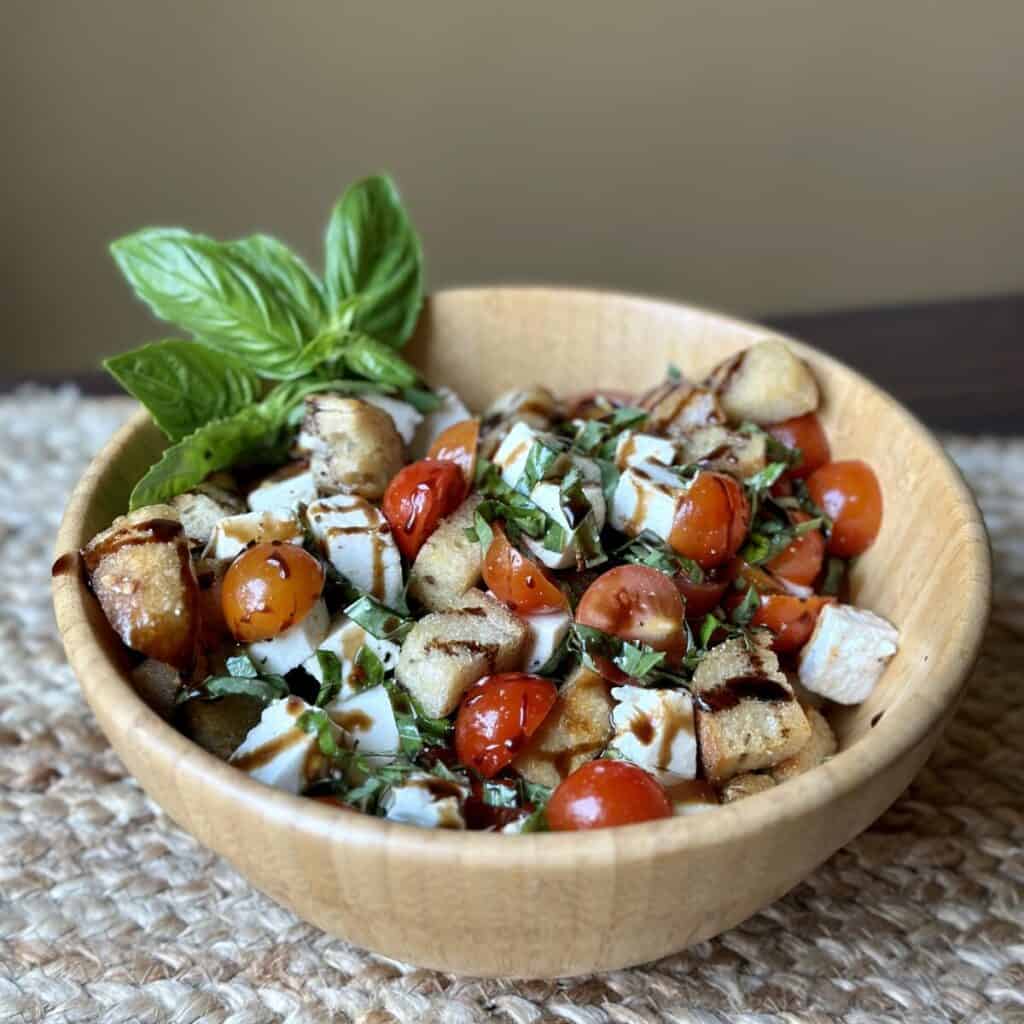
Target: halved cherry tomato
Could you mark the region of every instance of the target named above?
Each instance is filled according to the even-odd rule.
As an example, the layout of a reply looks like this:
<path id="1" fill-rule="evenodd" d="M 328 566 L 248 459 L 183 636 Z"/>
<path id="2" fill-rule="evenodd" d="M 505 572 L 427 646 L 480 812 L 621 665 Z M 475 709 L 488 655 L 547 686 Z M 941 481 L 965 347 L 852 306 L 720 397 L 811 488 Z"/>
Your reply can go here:
<path id="1" fill-rule="evenodd" d="M 472 482 L 474 476 L 480 428 L 479 420 L 469 419 L 457 423 L 445 430 L 434 442 L 428 454 L 428 459 L 453 461 L 460 466 L 468 487 Z"/>
<path id="2" fill-rule="evenodd" d="M 743 543 L 749 527 L 750 507 L 742 486 L 733 478 L 725 474 L 707 471 L 699 473 L 690 485 L 676 512 L 676 516 L 668 542 L 679 553 L 694 560 L 705 569 L 716 567 L 732 558 Z"/>
<path id="3" fill-rule="evenodd" d="M 765 564 L 765 568 L 774 574 L 798 585 L 811 586 L 820 574 L 825 554 L 825 538 L 820 530 L 814 530 L 795 537 L 789 546 Z M 808 514 L 798 511 L 792 513 L 790 517 L 794 526 L 811 518 Z"/>
<path id="4" fill-rule="evenodd" d="M 455 462 L 427 459 L 415 462 L 402 469 L 389 483 L 383 497 L 382 510 L 390 525 L 397 545 L 407 559 L 412 560 L 443 518 L 456 510 L 465 498 L 466 484 L 461 470 Z"/>
<path id="5" fill-rule="evenodd" d="M 486 778 L 491 778 L 512 761 L 543 721 L 557 699 L 556 686 L 548 680 L 523 673 L 505 673 L 484 678 L 463 695 L 455 725 L 455 749 L 461 763 L 476 770 Z"/>
<path id="6" fill-rule="evenodd" d="M 827 604 L 834 603 L 836 598 L 828 596 L 813 596 L 804 598 L 783 594 L 761 594 L 760 604 L 751 621 L 751 625 L 767 627 L 774 635 L 773 648 L 777 653 L 793 652 L 801 649 L 810 637 L 822 608 Z"/>
<path id="7" fill-rule="evenodd" d="M 696 583 L 680 573 L 673 577 L 673 582 L 679 591 L 685 602 L 685 614 L 687 619 L 692 620 L 700 619 L 719 605 L 729 585 L 730 580 L 706 577 L 702 582 Z"/>
<path id="8" fill-rule="evenodd" d="M 565 595 L 540 565 L 524 555 L 510 543 L 502 525 L 496 522 L 492 524 L 493 538 L 483 563 L 482 571 L 484 580 L 492 592 L 513 611 L 525 614 L 531 614 L 555 611 L 565 607 L 567 603 Z"/>
<path id="9" fill-rule="evenodd" d="M 881 527 L 883 504 L 881 489 L 874 471 L 862 460 L 829 462 L 814 472 L 807 481 L 807 489 L 812 499 L 833 522 L 828 548 L 830 554 L 843 558 L 853 557 L 866 551 L 875 540 Z"/>
<path id="10" fill-rule="evenodd" d="M 576 622 L 627 641 L 641 642 L 658 651 L 666 651 L 668 663 L 678 663 L 687 649 L 684 623 L 685 609 L 681 595 L 670 578 L 656 569 L 638 565 L 624 565 L 603 573 L 583 594 L 576 611 Z M 612 681 L 622 681 L 627 677 L 608 660 L 595 659 L 602 674 Z"/>
<path id="11" fill-rule="evenodd" d="M 628 762 L 602 759 L 588 762 L 567 777 L 554 791 L 546 807 L 548 826 L 555 831 L 587 830 L 643 822 L 672 816 L 672 806 L 662 786 L 646 771 Z"/>
<path id="12" fill-rule="evenodd" d="M 319 561 L 300 546 L 279 541 L 255 544 L 239 554 L 227 569 L 221 585 L 221 603 L 225 622 L 236 640 L 247 643 L 270 639 L 303 620 L 319 598 L 324 587 L 325 573 Z"/>
<path id="13" fill-rule="evenodd" d="M 766 427 L 766 431 L 788 448 L 801 450 L 802 459 L 797 466 L 788 470 L 785 476 L 790 479 L 800 479 L 808 477 L 817 469 L 830 460 L 830 446 L 826 435 L 816 414 L 808 413 L 802 416 L 797 417 Z"/>

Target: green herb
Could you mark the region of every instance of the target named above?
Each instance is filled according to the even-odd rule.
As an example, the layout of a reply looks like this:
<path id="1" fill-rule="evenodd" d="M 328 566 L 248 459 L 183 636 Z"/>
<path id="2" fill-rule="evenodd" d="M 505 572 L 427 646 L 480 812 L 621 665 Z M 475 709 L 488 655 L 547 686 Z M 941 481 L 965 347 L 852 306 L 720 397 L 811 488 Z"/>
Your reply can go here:
<path id="1" fill-rule="evenodd" d="M 635 407 L 626 406 L 615 409 L 604 416 L 584 421 L 577 429 L 571 445 L 574 450 L 586 456 L 599 455 L 606 458 L 613 458 L 619 435 L 629 429 L 641 426 L 646 420 L 649 414 L 646 410 Z"/>
<path id="2" fill-rule="evenodd" d="M 442 397 L 433 392 L 421 387 L 404 387 L 401 392 L 401 398 L 420 412 L 424 414 L 435 411 L 441 407 L 443 403 Z"/>
<path id="3" fill-rule="evenodd" d="M 620 476 L 618 468 L 614 462 L 609 459 L 595 458 L 601 474 L 601 484 L 607 506 L 611 507 Z"/>
<path id="4" fill-rule="evenodd" d="M 666 377 L 668 381 L 674 383 L 680 383 L 683 379 L 682 373 L 678 366 L 670 363 L 667 369 Z"/>
<path id="5" fill-rule="evenodd" d="M 741 557 L 750 564 L 759 565 L 770 561 L 788 548 L 797 538 L 822 527 L 824 522 L 822 516 L 791 525 L 772 519 L 763 521 L 752 531 L 748 540 L 741 552 Z"/>
<path id="6" fill-rule="evenodd" d="M 419 701 L 408 691 L 395 682 L 388 680 L 384 684 L 387 688 L 396 716 L 404 716 L 412 720 L 416 727 L 418 735 L 425 737 L 435 745 L 447 743 L 452 730 L 452 723 L 447 719 L 428 716 Z"/>
<path id="7" fill-rule="evenodd" d="M 316 707 L 323 707 L 331 703 L 338 695 L 342 687 L 342 667 L 340 659 L 334 652 L 324 649 L 318 649 L 315 653 L 323 678 L 315 703 Z"/>
<path id="8" fill-rule="evenodd" d="M 242 654 L 228 657 L 226 660 L 226 666 L 228 674 L 235 677 L 246 678 L 256 678 L 259 674 L 258 670 L 248 655 Z"/>
<path id="9" fill-rule="evenodd" d="M 338 728 L 326 711 L 319 709 L 311 709 L 302 713 L 296 721 L 296 727 L 307 733 L 316 737 L 320 752 L 326 757 L 334 759 L 344 758 L 346 751 L 338 745 L 336 737 L 338 733 Z"/>
<path id="10" fill-rule="evenodd" d="M 486 498 L 477 507 L 474 520 L 489 523 L 499 520 L 503 521 L 510 540 L 517 541 L 520 535 L 524 534 L 547 544 L 562 541 L 561 545 L 550 549 L 560 551 L 564 546 L 564 530 L 528 497 L 507 485 L 502 478 L 497 466 L 485 460 L 478 460 L 475 475 L 475 488 Z M 483 540 L 474 526 L 475 538 L 466 533 L 472 539 Z"/>
<path id="11" fill-rule="evenodd" d="M 519 795 L 516 785 L 500 781 L 484 780 L 481 785 L 483 803 L 489 806 L 501 808 L 516 808 L 519 804 Z"/>
<path id="12" fill-rule="evenodd" d="M 618 668 L 634 680 L 640 680 L 662 664 L 666 657 L 666 653 L 657 651 L 644 644 L 625 641 L 593 628 L 574 623 L 572 629 L 576 645 L 587 668 L 598 671 L 594 658 L 599 657 L 607 658 Z"/>
<path id="13" fill-rule="evenodd" d="M 466 529 L 466 535 L 469 540 L 479 543 L 485 558 L 493 542 L 494 535 L 489 521 L 476 510 L 474 514 L 474 525 Z"/>
<path id="14" fill-rule="evenodd" d="M 370 689 L 384 683 L 385 671 L 382 661 L 369 645 L 363 644 L 356 653 L 353 664 L 354 667 L 350 677 L 354 687 L 359 690 Z"/>
<path id="15" fill-rule="evenodd" d="M 417 372 L 389 346 L 365 334 L 349 335 L 341 355 L 347 368 L 353 373 L 372 382 L 398 390 L 415 388 L 421 381 Z"/>
<path id="16" fill-rule="evenodd" d="M 704 581 L 704 573 L 698 563 L 677 553 L 652 531 L 644 531 L 613 553 L 622 561 L 654 568 L 670 576 L 683 575 L 691 582 L 699 584 Z"/>
<path id="17" fill-rule="evenodd" d="M 537 483 L 546 478 L 549 473 L 562 456 L 562 452 L 552 445 L 543 441 L 537 440 L 532 445 L 529 451 L 525 462 L 523 470 L 515 489 L 528 496 Z"/>
<path id="18" fill-rule="evenodd" d="M 217 698 L 233 695 L 242 695 L 256 699 L 265 705 L 289 695 L 290 691 L 286 681 L 281 676 L 271 675 L 257 677 L 224 675 L 207 677 L 200 690 L 184 691 L 177 698 L 177 703 L 183 703 L 188 700 L 199 698 Z"/>
<path id="19" fill-rule="evenodd" d="M 848 569 L 848 563 L 842 559 L 835 557 L 829 557 L 824 580 L 821 588 L 822 594 L 833 596 L 838 595 L 844 583 Z"/>
<path id="20" fill-rule="evenodd" d="M 699 639 L 699 645 L 701 649 L 707 650 L 711 640 L 716 631 L 724 627 L 725 623 L 712 613 L 708 613 L 702 621 Z"/>
<path id="21" fill-rule="evenodd" d="M 757 590 L 753 585 L 749 585 L 742 601 L 733 611 L 731 615 L 731 620 L 735 625 L 745 628 L 749 625 L 760 604 L 760 596 Z"/>
<path id="22" fill-rule="evenodd" d="M 386 606 L 370 595 L 364 595 L 344 609 L 345 614 L 373 636 L 379 639 L 397 642 L 404 638 L 414 624 L 413 620 L 405 615 Z"/>
<path id="23" fill-rule="evenodd" d="M 785 462 L 788 468 L 795 468 L 801 464 L 803 457 L 801 451 L 797 448 L 789 448 L 764 429 L 754 423 L 747 421 L 739 425 L 738 432 L 751 437 L 763 436 L 765 440 L 766 454 L 771 462 Z"/>
<path id="24" fill-rule="evenodd" d="M 751 490 L 759 493 L 770 489 L 788 469 L 788 464 L 784 461 L 768 463 L 764 468 L 744 480 L 745 486 Z"/>
<path id="25" fill-rule="evenodd" d="M 546 808 L 542 807 L 537 809 L 528 816 L 520 830 L 520 834 L 526 834 L 544 832 L 550 831 L 546 816 Z"/>

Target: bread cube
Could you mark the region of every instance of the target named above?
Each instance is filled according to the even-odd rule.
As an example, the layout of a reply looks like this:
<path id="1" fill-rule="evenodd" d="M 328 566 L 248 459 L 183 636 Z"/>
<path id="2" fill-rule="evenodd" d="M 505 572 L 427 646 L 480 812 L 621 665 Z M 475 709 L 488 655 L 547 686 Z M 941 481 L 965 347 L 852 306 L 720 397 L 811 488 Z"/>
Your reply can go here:
<path id="1" fill-rule="evenodd" d="M 423 419 L 416 431 L 412 444 L 408 446 L 410 458 L 417 460 L 425 458 L 433 444 L 441 434 L 456 424 L 472 418 L 471 413 L 456 393 L 443 385 L 433 390 L 442 403 L 439 408 L 423 415 Z"/>
<path id="2" fill-rule="evenodd" d="M 466 591 L 476 586 L 481 577 L 483 557 L 480 542 L 467 538 L 466 531 L 473 526 L 475 511 L 481 500 L 479 495 L 470 495 L 455 512 L 443 519 L 418 553 L 410 571 L 409 594 L 429 610 L 436 611 L 452 607 Z"/>
<path id="3" fill-rule="evenodd" d="M 113 629 L 127 646 L 147 656 L 182 669 L 189 669 L 194 662 L 199 629 L 198 588 L 191 560 L 189 546 L 178 512 L 169 505 L 153 505 L 115 519 L 111 527 L 97 535 L 83 550 L 82 555 L 94 593 Z"/>
<path id="4" fill-rule="evenodd" d="M 228 760 L 234 751 L 242 744 L 250 730 L 259 722 L 263 708 L 259 700 L 243 695 L 230 695 L 215 700 L 193 699 L 178 707 L 176 721 L 182 732 L 208 752 L 223 760 Z"/>
<path id="5" fill-rule="evenodd" d="M 776 423 L 814 411 L 819 405 L 819 388 L 809 367 L 782 340 L 768 339 L 754 345 L 719 365 L 710 375 L 708 384 L 716 393 L 728 417 L 734 421 L 750 421 L 763 425 Z"/>
<path id="6" fill-rule="evenodd" d="M 711 470 L 730 474 L 741 479 L 751 476 L 763 469 L 767 463 L 767 441 L 764 433 L 747 434 L 734 431 L 720 425 L 709 425 L 695 429 L 681 439 L 683 453 L 681 461 L 688 463 L 700 463 Z"/>
<path id="7" fill-rule="evenodd" d="M 485 675 L 517 669 L 521 663 L 526 641 L 526 626 L 498 602 L 479 591 L 468 591 L 451 609 L 430 613 L 416 623 L 404 639 L 396 671 L 396 679 L 419 700 L 427 715 L 434 717 L 445 717 L 456 708 L 465 690 Z"/>
<path id="8" fill-rule="evenodd" d="M 799 665 L 799 680 L 808 691 L 841 704 L 856 704 L 866 700 L 898 649 L 899 633 L 891 623 L 872 612 L 849 605 L 831 604 L 822 608 L 811 636 L 801 654 Z"/>
<path id="9" fill-rule="evenodd" d="M 649 391 L 639 399 L 639 407 L 650 411 L 644 428 L 654 434 L 663 434 L 669 437 L 679 437 L 696 427 L 711 423 L 725 423 L 726 416 L 715 394 L 709 389 L 684 381 L 668 381 Z"/>
<path id="10" fill-rule="evenodd" d="M 224 562 L 231 561 L 247 547 L 252 544 L 276 541 L 302 545 L 304 540 L 302 527 L 298 519 L 292 516 L 280 518 L 268 512 L 247 512 L 222 518 L 215 524 L 203 554 L 202 558 Z"/>
<path id="11" fill-rule="evenodd" d="M 740 800 L 774 788 L 776 783 L 770 774 L 749 772 L 734 777 L 725 783 L 720 790 L 720 797 L 721 803 L 726 804 Z"/>
<path id="12" fill-rule="evenodd" d="M 610 695 L 617 702 L 612 711 L 614 734 L 609 746 L 624 758 L 652 773 L 665 782 L 681 779 L 695 779 L 697 774 L 697 740 L 692 698 L 683 690 L 658 689 L 627 685 L 614 688 Z"/>
<path id="13" fill-rule="evenodd" d="M 254 512 L 268 513 L 279 519 L 295 519 L 302 505 L 308 505 L 315 501 L 318 495 L 312 471 L 304 460 L 290 464 L 264 478 L 248 495 L 247 502 L 249 509 Z"/>
<path id="14" fill-rule="evenodd" d="M 537 431 L 544 431 L 563 416 L 563 409 L 553 394 L 543 386 L 525 390 L 511 390 L 500 395 L 485 411 L 481 421 L 480 454 L 482 458 L 491 458 L 501 442 L 516 423 L 522 422 Z"/>
<path id="15" fill-rule="evenodd" d="M 469 794 L 468 787 L 425 772 L 410 773 L 401 783 L 392 786 L 382 801 L 386 819 L 425 828 L 465 829 L 465 822 L 462 807 Z"/>
<path id="16" fill-rule="evenodd" d="M 167 721 L 172 717 L 182 681 L 180 673 L 172 666 L 148 657 L 131 671 L 132 682 L 138 694 L 152 710 Z"/>
<path id="17" fill-rule="evenodd" d="M 574 771 L 597 756 L 604 750 L 612 736 L 611 716 L 613 704 L 608 685 L 600 675 L 581 666 L 561 687 L 555 704 L 544 721 L 512 763 L 512 767 L 529 781 L 553 788 Z"/>
<path id="18" fill-rule="evenodd" d="M 822 764 L 837 752 L 836 738 L 828 722 L 818 709 L 805 705 L 804 710 L 811 728 L 811 734 L 808 740 L 794 756 L 774 766 L 770 771 L 772 778 L 778 783 L 806 772 Z"/>
<path id="19" fill-rule="evenodd" d="M 302 664 L 314 655 L 326 636 L 329 628 L 329 614 L 323 601 L 319 600 L 299 622 L 270 639 L 249 644 L 247 652 L 260 673 L 283 675 Z"/>
<path id="20" fill-rule="evenodd" d="M 207 544 L 217 523 L 224 518 L 238 514 L 244 510 L 244 505 L 240 497 L 228 490 L 213 483 L 205 482 L 191 491 L 180 494 L 171 499 L 170 504 L 178 513 L 186 536 L 192 546 L 202 548 Z"/>
<path id="21" fill-rule="evenodd" d="M 691 688 L 696 700 L 698 733 L 704 777 L 718 785 L 741 773 L 774 766 L 796 754 L 810 738 L 811 727 L 772 651 L 770 635 L 765 631 L 757 631 L 744 638 L 730 639 L 710 650 L 697 667 Z"/>

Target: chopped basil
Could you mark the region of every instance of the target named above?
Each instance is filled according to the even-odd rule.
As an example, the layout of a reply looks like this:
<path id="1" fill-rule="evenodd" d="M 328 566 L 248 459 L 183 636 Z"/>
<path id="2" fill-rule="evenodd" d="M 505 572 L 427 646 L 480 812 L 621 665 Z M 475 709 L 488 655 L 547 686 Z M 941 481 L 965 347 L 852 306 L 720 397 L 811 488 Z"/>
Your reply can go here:
<path id="1" fill-rule="evenodd" d="M 747 590 L 742 601 L 733 611 L 731 615 L 731 620 L 735 625 L 747 628 L 759 606 L 760 596 L 755 586 L 750 585 Z"/>
<path id="2" fill-rule="evenodd" d="M 802 453 L 799 448 L 790 448 L 759 426 L 748 421 L 739 425 L 738 432 L 751 437 L 764 436 L 767 456 L 773 462 L 783 462 L 790 468 L 798 467 L 803 461 Z"/>
<path id="3" fill-rule="evenodd" d="M 226 659 L 227 674 L 234 677 L 243 678 L 256 678 L 259 674 L 257 669 L 248 655 L 242 654 L 231 656 Z"/>
<path id="4" fill-rule="evenodd" d="M 648 417 L 648 411 L 635 407 L 627 406 L 615 409 L 601 417 L 584 421 L 578 428 L 572 442 L 573 449 L 581 454 L 590 456 L 597 455 L 607 458 L 613 458 L 619 435 L 625 430 L 641 426 Z"/>
<path id="5" fill-rule="evenodd" d="M 845 580 L 848 569 L 848 563 L 842 559 L 835 557 L 830 557 L 828 561 L 824 581 L 821 588 L 823 594 L 833 596 L 838 595 Z"/>
<path id="6" fill-rule="evenodd" d="M 359 648 L 354 659 L 354 669 L 351 675 L 352 683 L 357 690 L 369 689 L 382 684 L 385 677 L 385 670 L 383 664 L 372 648 L 365 644 Z"/>
<path id="7" fill-rule="evenodd" d="M 515 784 L 508 784 L 504 782 L 484 780 L 482 784 L 482 798 L 484 803 L 489 806 L 501 808 L 516 808 L 519 804 L 519 794 Z"/>
<path id="8" fill-rule="evenodd" d="M 538 440 L 533 443 L 527 456 L 523 471 L 516 485 L 516 490 L 528 496 L 535 485 L 547 477 L 552 469 L 561 457 L 563 453 L 552 445 L 543 441 Z"/>
<path id="9" fill-rule="evenodd" d="M 248 696 L 260 701 L 265 705 L 289 695 L 290 691 L 287 683 L 282 677 L 275 675 L 256 677 L 226 675 L 209 677 L 205 680 L 201 691 L 184 694 L 180 701 L 195 696 L 222 697 L 232 695 L 241 695 Z"/>
<path id="10" fill-rule="evenodd" d="M 384 605 L 370 595 L 363 595 L 344 609 L 346 615 L 369 633 L 378 639 L 384 639 L 398 642 L 405 637 L 414 624 L 412 619 Z"/>
<path id="11" fill-rule="evenodd" d="M 600 469 L 602 487 L 607 506 L 611 507 L 620 476 L 618 468 L 612 460 L 601 458 L 594 459 Z"/>
<path id="12" fill-rule="evenodd" d="M 342 687 L 342 667 L 340 659 L 334 652 L 324 649 L 318 649 L 315 653 L 323 678 L 315 703 L 317 707 L 323 707 L 330 703 L 336 698 Z"/>
<path id="13" fill-rule="evenodd" d="M 452 723 L 444 718 L 435 718 L 427 715 L 419 701 L 415 697 L 396 682 L 385 680 L 384 684 L 387 690 L 396 714 L 406 715 L 413 719 L 420 734 L 426 737 L 434 744 L 446 743 L 452 730 Z"/>
<path id="14" fill-rule="evenodd" d="M 666 657 L 666 653 L 656 651 L 644 644 L 626 641 L 593 628 L 574 623 L 572 629 L 576 645 L 587 668 L 597 671 L 594 656 L 608 658 L 614 665 L 634 680 L 640 680 L 662 664 Z"/>
<path id="15" fill-rule="evenodd" d="M 625 562 L 642 565 L 657 569 L 670 576 L 682 574 L 691 582 L 700 584 L 704 581 L 704 573 L 698 563 L 677 553 L 651 531 L 644 531 L 613 553 Z"/>
<path id="16" fill-rule="evenodd" d="M 400 392 L 401 398 L 420 412 L 424 414 L 435 411 L 443 405 L 442 399 L 434 392 L 422 387 L 405 387 Z"/>
<path id="17" fill-rule="evenodd" d="M 770 462 L 761 470 L 745 479 L 744 483 L 750 489 L 759 493 L 771 488 L 788 468 L 788 463 L 784 461 Z"/>
<path id="18" fill-rule="evenodd" d="M 678 366 L 670 363 L 667 368 L 666 377 L 669 382 L 675 383 L 679 383 L 682 381 L 683 377 L 682 373 Z"/>
<path id="19" fill-rule="evenodd" d="M 326 757 L 334 759 L 343 757 L 345 752 L 338 744 L 335 738 L 335 731 L 336 727 L 328 714 L 321 709 L 303 711 L 296 722 L 296 727 L 311 735 L 316 736 L 320 752 Z"/>
<path id="20" fill-rule="evenodd" d="M 520 830 L 520 834 L 526 834 L 551 831 L 547 822 L 546 808 L 538 808 L 528 816 Z"/>
<path id="21" fill-rule="evenodd" d="M 712 613 L 708 613 L 702 621 L 699 638 L 699 647 L 706 650 L 714 633 L 725 625 L 719 618 Z"/>

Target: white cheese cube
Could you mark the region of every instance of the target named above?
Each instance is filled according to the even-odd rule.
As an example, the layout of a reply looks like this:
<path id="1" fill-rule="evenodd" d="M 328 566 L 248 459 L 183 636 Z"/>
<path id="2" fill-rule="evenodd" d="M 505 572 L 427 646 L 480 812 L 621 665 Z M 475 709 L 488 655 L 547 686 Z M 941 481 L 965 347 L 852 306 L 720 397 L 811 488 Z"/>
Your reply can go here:
<path id="1" fill-rule="evenodd" d="M 333 720 L 345 733 L 345 746 L 366 755 L 370 764 L 379 765 L 390 762 L 400 750 L 400 735 L 389 695 L 384 685 L 378 685 L 346 698 L 339 698 L 327 705 L 325 709 Z"/>
<path id="2" fill-rule="evenodd" d="M 413 405 L 389 396 L 374 394 L 366 394 L 361 396 L 362 400 L 383 410 L 391 417 L 396 429 L 404 444 L 408 446 L 412 441 L 424 417 Z"/>
<path id="3" fill-rule="evenodd" d="M 810 692 L 842 704 L 857 704 L 867 699 L 898 648 L 899 632 L 887 620 L 869 611 L 849 605 L 829 604 L 820 611 L 813 633 L 802 651 L 799 666 L 799 682 Z"/>
<path id="4" fill-rule="evenodd" d="M 354 587 L 373 596 L 391 608 L 400 603 L 404 584 L 401 557 L 387 521 L 379 510 L 364 499 L 355 495 L 339 494 L 313 502 L 307 507 L 306 516 L 310 530 L 325 555 L 338 573 L 345 577 Z"/>
<path id="5" fill-rule="evenodd" d="M 277 540 L 302 546 L 304 540 L 302 526 L 294 516 L 279 517 L 269 513 L 249 512 L 225 517 L 217 522 L 202 556 L 213 560 L 224 561 L 233 559 L 251 544 Z"/>
<path id="6" fill-rule="evenodd" d="M 379 639 L 364 630 L 360 625 L 341 614 L 332 623 L 328 633 L 317 649 L 330 651 L 338 658 L 341 665 L 342 687 L 338 696 L 343 699 L 358 692 L 352 676 L 358 651 L 365 645 L 376 654 L 386 671 L 392 670 L 397 663 L 400 647 L 391 641 Z M 325 680 L 315 651 L 313 655 L 302 663 L 302 668 L 321 683 Z"/>
<path id="7" fill-rule="evenodd" d="M 302 664 L 313 654 L 323 641 L 329 626 L 329 615 L 325 603 L 320 599 L 302 620 L 271 639 L 252 643 L 248 647 L 248 652 L 253 662 L 261 673 L 283 675 Z"/>
<path id="8" fill-rule="evenodd" d="M 533 673 L 546 664 L 560 647 L 568 633 L 573 619 L 566 609 L 542 614 L 518 615 L 526 624 L 528 630 L 524 659 L 525 671 Z"/>
<path id="9" fill-rule="evenodd" d="M 392 787 L 381 802 L 388 820 L 429 828 L 465 829 L 465 821 L 462 811 L 462 804 L 469 794 L 469 788 L 427 773 L 411 773 L 403 782 Z"/>
<path id="10" fill-rule="evenodd" d="M 645 460 L 626 469 L 619 478 L 611 503 L 610 522 L 615 529 L 630 536 L 636 536 L 647 530 L 667 541 L 671 534 L 679 505 L 685 495 L 685 488 L 678 476 L 660 463 Z"/>
<path id="11" fill-rule="evenodd" d="M 559 551 L 551 551 L 545 547 L 542 539 L 524 538 L 525 543 L 534 557 L 548 568 L 557 569 L 569 568 L 577 564 L 577 548 L 576 531 L 569 521 L 561 503 L 560 481 L 545 481 L 536 484 L 530 495 L 531 500 L 565 530 L 565 546 Z M 606 507 L 603 490 L 598 484 L 584 483 L 583 491 L 592 508 L 596 530 L 600 532 L 605 523 Z"/>
<path id="12" fill-rule="evenodd" d="M 618 702 L 612 710 L 612 723 L 615 731 L 610 745 L 626 759 L 659 776 L 670 776 L 683 779 L 695 779 L 697 772 L 697 743 L 693 704 L 689 694 L 681 690 L 651 689 L 634 686 L 612 688 L 611 695 Z"/>
<path id="13" fill-rule="evenodd" d="M 535 443 L 540 442 L 554 445 L 554 439 L 549 435 L 537 431 L 521 420 L 514 425 L 499 446 L 492 459 L 501 472 L 504 482 L 511 487 L 516 486 L 525 469 L 529 454 Z M 561 476 L 569 465 L 569 457 L 560 456 L 549 466 L 547 477 Z"/>
<path id="14" fill-rule="evenodd" d="M 456 393 L 446 387 L 435 388 L 435 393 L 443 402 L 439 408 L 424 415 L 410 447 L 410 455 L 414 460 L 426 457 L 435 440 L 450 427 L 467 419 L 471 419 L 472 415 Z"/>
<path id="15" fill-rule="evenodd" d="M 317 499 L 317 492 L 311 469 L 303 469 L 297 472 L 290 466 L 287 471 L 281 471 L 268 477 L 249 493 L 247 500 L 249 509 L 254 512 L 269 513 L 280 518 L 295 518 L 300 505 L 308 505 Z"/>
<path id="16" fill-rule="evenodd" d="M 666 780 L 665 790 L 673 809 L 673 816 L 684 816 L 707 811 L 718 807 L 721 803 L 716 790 L 710 783 L 701 779 L 689 779 L 680 781 Z"/>
<path id="17" fill-rule="evenodd" d="M 672 440 L 652 435 L 627 431 L 620 435 L 616 446 L 615 461 L 620 470 L 647 461 L 654 461 L 668 466 L 673 464 L 677 453 L 676 444 Z"/>
<path id="18" fill-rule="evenodd" d="M 264 710 L 259 721 L 231 756 L 230 762 L 259 781 L 294 794 L 300 794 L 311 784 L 329 773 L 331 765 L 320 752 L 316 734 L 307 733 L 296 725 L 300 715 L 313 708 L 300 698 L 293 695 L 270 703 Z M 341 738 L 340 728 L 336 735 Z"/>

